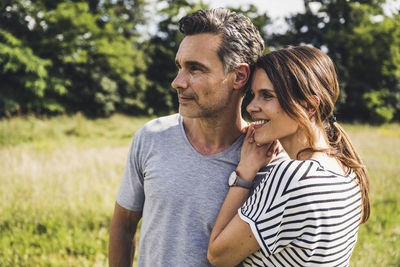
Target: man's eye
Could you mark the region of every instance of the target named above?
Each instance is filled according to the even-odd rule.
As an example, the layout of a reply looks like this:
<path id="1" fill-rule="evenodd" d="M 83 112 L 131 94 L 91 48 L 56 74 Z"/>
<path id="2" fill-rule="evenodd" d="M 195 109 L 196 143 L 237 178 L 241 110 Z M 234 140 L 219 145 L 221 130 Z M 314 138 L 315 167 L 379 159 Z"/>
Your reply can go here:
<path id="1" fill-rule="evenodd" d="M 196 71 L 200 70 L 200 68 L 196 66 L 192 66 L 191 68 L 190 66 L 190 71 Z"/>

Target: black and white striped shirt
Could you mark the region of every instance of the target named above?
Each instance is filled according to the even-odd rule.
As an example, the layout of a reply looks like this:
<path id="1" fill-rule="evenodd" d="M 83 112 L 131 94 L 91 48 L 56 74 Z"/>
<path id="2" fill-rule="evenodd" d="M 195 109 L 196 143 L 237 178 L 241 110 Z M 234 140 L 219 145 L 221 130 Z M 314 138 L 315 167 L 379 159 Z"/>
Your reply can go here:
<path id="1" fill-rule="evenodd" d="M 351 255 L 357 240 L 357 234 L 361 217 L 361 193 L 353 172 L 345 176 L 326 170 L 318 161 L 312 160 L 301 161 L 295 160 L 285 160 L 275 166 L 255 190 L 253 194 L 239 210 L 240 217 L 249 224 L 255 237 L 260 245 L 261 249 L 247 258 L 242 262 L 243 266 L 348 266 Z"/>

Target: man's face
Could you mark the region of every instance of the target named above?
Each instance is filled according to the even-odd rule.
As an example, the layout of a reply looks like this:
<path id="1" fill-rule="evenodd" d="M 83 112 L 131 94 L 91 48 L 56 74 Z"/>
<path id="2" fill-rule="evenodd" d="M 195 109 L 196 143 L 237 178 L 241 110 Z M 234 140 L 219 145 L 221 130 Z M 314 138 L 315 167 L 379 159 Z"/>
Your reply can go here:
<path id="1" fill-rule="evenodd" d="M 192 118 L 205 118 L 214 117 L 225 111 L 229 107 L 231 107 L 231 100 L 233 88 L 233 81 L 234 77 L 232 73 L 225 74 L 223 65 L 217 54 L 217 50 L 221 40 L 219 35 L 207 33 L 186 36 L 180 45 L 176 58 L 176 64 L 179 70 L 177 75 L 171 86 L 177 90 L 179 102 L 179 111 L 182 116 Z"/>

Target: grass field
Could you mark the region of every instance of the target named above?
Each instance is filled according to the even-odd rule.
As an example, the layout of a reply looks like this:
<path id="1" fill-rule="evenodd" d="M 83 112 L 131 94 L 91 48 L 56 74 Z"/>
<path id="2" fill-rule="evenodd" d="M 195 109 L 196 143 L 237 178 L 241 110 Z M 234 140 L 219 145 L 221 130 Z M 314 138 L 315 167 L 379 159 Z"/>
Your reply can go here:
<path id="1" fill-rule="evenodd" d="M 60 117 L 49 119 L 39 119 L 32 117 L 0 121 L 0 266 L 107 266 L 109 225 L 113 210 L 115 197 L 124 167 L 129 145 L 133 134 L 148 118 L 136 118 L 116 115 L 108 119 L 89 120 L 79 115 L 71 117 Z M 400 266 L 400 184 L 400 126 L 395 124 L 378 127 L 363 125 L 344 125 L 362 156 L 369 170 L 371 186 L 372 213 L 369 221 L 360 227 L 359 238 L 350 266 Z"/>

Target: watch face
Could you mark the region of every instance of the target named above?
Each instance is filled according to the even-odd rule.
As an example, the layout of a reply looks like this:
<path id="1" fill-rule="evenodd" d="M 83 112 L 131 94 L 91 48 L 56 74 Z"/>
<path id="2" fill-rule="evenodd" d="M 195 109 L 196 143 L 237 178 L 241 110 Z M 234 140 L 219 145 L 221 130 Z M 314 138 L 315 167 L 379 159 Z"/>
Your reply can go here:
<path id="1" fill-rule="evenodd" d="M 232 186 L 234 183 L 236 179 L 236 173 L 234 170 L 229 177 L 228 184 L 230 186 Z"/>

